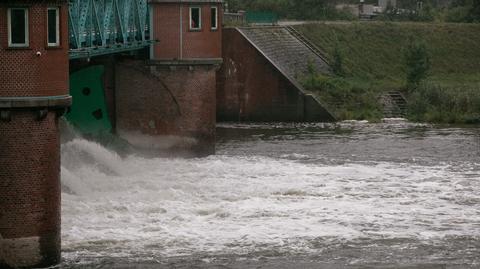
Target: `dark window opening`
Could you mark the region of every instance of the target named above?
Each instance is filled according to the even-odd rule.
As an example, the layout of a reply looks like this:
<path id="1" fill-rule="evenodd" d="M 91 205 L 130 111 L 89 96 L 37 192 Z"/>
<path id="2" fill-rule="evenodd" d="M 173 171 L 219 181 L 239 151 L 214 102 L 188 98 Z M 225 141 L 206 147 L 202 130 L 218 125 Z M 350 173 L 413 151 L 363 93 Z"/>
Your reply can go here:
<path id="1" fill-rule="evenodd" d="M 212 30 L 216 30 L 218 27 L 218 20 L 217 7 L 212 7 L 211 10 L 211 28 Z"/>
<path id="2" fill-rule="evenodd" d="M 198 7 L 194 7 L 190 8 L 190 29 L 195 30 L 200 30 L 201 28 L 201 9 Z"/>
<path id="3" fill-rule="evenodd" d="M 27 15 L 28 17 L 27 9 L 19 8 L 13 8 L 9 10 L 9 46 L 28 46 L 28 20 Z"/>
<path id="4" fill-rule="evenodd" d="M 58 46 L 59 44 L 59 12 L 58 8 L 49 8 L 47 12 L 47 16 L 48 26 L 47 24 L 48 32 L 48 45 L 51 46 Z"/>

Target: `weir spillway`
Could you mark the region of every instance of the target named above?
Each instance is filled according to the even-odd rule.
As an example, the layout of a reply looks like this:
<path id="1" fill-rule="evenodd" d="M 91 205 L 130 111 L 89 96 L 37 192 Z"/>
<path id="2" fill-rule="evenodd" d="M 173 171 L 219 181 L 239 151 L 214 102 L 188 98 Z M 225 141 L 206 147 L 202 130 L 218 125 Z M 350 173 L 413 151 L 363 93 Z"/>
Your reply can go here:
<path id="1" fill-rule="evenodd" d="M 415 268 L 457 265 L 473 268 L 479 265 L 480 233 L 478 203 L 480 192 L 479 128 L 442 128 L 408 123 L 378 124 L 353 122 L 338 124 L 219 124 L 218 133 L 217 156 L 189 159 L 142 157 L 141 152 L 119 153 L 78 137 L 62 144 L 63 230 L 63 250 L 67 268 L 83 265 L 97 266 L 107 264 L 112 267 L 128 264 L 132 266 L 163 265 L 207 268 L 221 264 L 231 269 L 272 263 L 279 269 L 306 263 L 313 269 L 323 264 L 329 268 L 362 268 L 375 265 Z"/>

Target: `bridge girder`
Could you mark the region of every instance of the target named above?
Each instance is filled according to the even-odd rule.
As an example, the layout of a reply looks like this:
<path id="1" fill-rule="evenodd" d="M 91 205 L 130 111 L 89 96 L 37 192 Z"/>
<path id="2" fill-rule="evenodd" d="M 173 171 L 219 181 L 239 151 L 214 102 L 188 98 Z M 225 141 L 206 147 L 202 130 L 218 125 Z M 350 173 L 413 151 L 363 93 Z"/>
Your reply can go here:
<path id="1" fill-rule="evenodd" d="M 136 50 L 147 47 L 151 44 L 150 38 L 149 11 L 149 6 L 146 0 L 69 0 L 69 29 L 70 59 L 87 58 L 95 56 L 120 52 Z"/>

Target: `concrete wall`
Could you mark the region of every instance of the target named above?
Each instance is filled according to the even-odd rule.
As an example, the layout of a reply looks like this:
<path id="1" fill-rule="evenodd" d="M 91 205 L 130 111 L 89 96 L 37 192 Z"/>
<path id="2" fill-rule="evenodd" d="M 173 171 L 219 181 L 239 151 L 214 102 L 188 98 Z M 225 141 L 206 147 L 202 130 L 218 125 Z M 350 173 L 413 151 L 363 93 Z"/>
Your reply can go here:
<path id="1" fill-rule="evenodd" d="M 159 43 L 154 46 L 154 53 L 153 58 L 159 60 L 199 58 L 221 58 L 222 22 L 222 8 L 221 3 L 211 2 L 213 3 L 207 3 L 191 1 L 192 3 L 152 3 L 153 13 L 153 39 L 158 39 Z M 202 11 L 202 29 L 198 31 L 191 31 L 189 27 L 189 10 L 190 6 L 201 7 Z M 211 30 L 211 7 L 217 7 L 218 13 L 218 30 Z"/>
<path id="2" fill-rule="evenodd" d="M 217 117 L 219 121 L 300 121 L 305 120 L 305 96 L 299 91 L 261 54 L 235 29 L 224 29 L 223 38 L 223 46 L 224 64 L 218 73 L 217 108 Z"/>
<path id="3" fill-rule="evenodd" d="M 116 64 L 115 74 L 116 82 L 116 121 L 117 133 L 131 143 L 137 146 L 175 155 L 190 155 L 201 156 L 213 154 L 215 150 L 215 121 L 216 71 L 217 65 L 159 65 L 153 64 L 147 67 L 145 61 L 124 59 Z"/>

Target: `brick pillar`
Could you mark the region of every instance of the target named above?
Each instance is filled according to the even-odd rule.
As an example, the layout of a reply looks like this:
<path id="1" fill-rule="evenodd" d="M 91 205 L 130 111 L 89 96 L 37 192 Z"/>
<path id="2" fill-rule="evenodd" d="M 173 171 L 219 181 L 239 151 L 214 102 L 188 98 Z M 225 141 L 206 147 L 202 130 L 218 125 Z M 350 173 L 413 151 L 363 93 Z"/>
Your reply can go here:
<path id="1" fill-rule="evenodd" d="M 1 1 L 0 6 L 0 268 L 46 267 L 58 264 L 60 260 L 60 201 L 60 145 L 58 125 L 58 118 L 72 102 L 68 92 L 68 51 L 67 0 L 47 0 L 43 1 L 25 0 L 17 1 Z M 28 10 L 28 45 L 14 47 L 7 43 L 7 12 L 9 8 L 22 8 Z M 59 46 L 47 46 L 47 8 L 59 8 L 60 33 Z"/>
<path id="2" fill-rule="evenodd" d="M 0 269 L 2 264 L 12 267 L 47 266 L 60 262 L 60 180 L 59 176 L 60 164 L 60 148 L 58 124 L 58 117 L 55 111 L 48 111 L 22 108 L 13 110 L 1 110 L 4 116 L 0 121 L 0 234 Z"/>
<path id="3" fill-rule="evenodd" d="M 124 59 L 116 64 L 116 109 L 117 133 L 134 145 L 173 155 L 204 156 L 215 153 L 216 97 L 216 71 L 222 62 L 218 60 L 202 60 L 173 62 L 150 62 L 136 61 Z"/>

